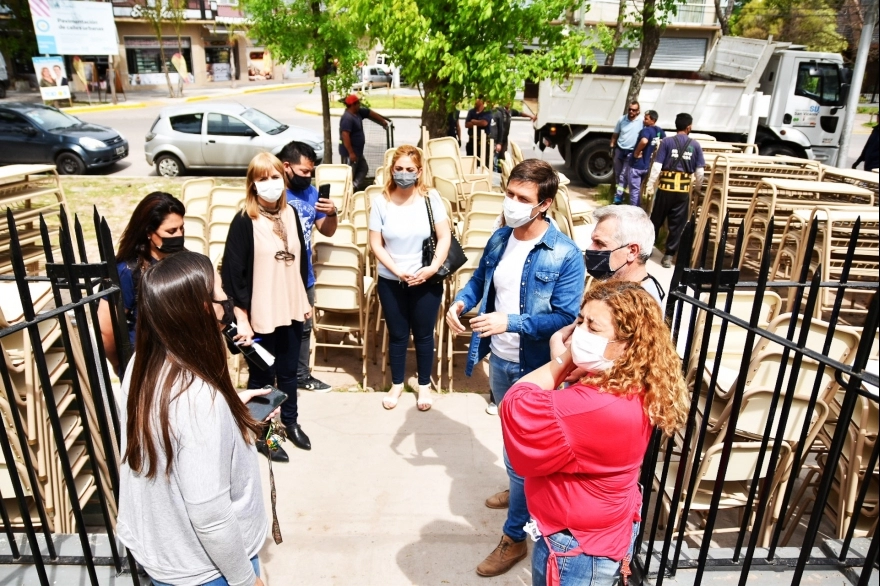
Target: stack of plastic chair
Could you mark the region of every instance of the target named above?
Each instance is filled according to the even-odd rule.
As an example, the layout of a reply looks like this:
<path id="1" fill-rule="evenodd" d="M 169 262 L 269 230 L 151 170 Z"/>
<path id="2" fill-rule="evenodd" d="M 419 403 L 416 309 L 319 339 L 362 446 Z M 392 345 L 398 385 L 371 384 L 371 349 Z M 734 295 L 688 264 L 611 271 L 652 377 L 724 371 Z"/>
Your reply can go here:
<path id="1" fill-rule="evenodd" d="M 499 193 L 491 192 L 475 192 L 469 200 L 469 205 L 464 217 L 462 232 L 462 244 L 470 246 L 485 246 L 488 240 L 500 224 L 498 217 L 502 215 L 504 195 Z"/>
<path id="2" fill-rule="evenodd" d="M 445 157 L 428 157 L 427 166 L 432 177 L 434 187 L 442 194 L 447 193 L 455 193 L 458 212 L 467 209 L 467 198 L 476 191 L 491 191 L 491 177 L 486 175 L 464 175 L 457 158 L 444 156 Z"/>
<path id="3" fill-rule="evenodd" d="M 349 199 L 353 192 L 353 186 L 352 169 L 349 165 L 339 164 L 320 164 L 315 169 L 315 185 L 319 187 L 326 184 L 330 184 L 330 198 L 336 206 L 339 214 L 343 218 L 347 218 Z"/>
<path id="4" fill-rule="evenodd" d="M 184 182 L 181 188 L 181 200 L 187 208 L 187 213 L 189 213 L 189 204 L 193 199 L 202 198 L 209 198 L 211 191 L 215 185 L 215 178 L 205 177 L 201 178 L 191 179 Z"/>
<path id="5" fill-rule="evenodd" d="M 560 186 L 558 190 L 552 208 L 555 219 L 560 225 L 564 223 L 565 227 L 561 228 L 563 232 L 568 234 L 577 245 L 580 250 L 585 250 L 591 244 L 591 236 L 593 228 L 592 219 L 592 214 L 582 210 L 576 217 L 573 212 L 567 188 Z"/>
<path id="6" fill-rule="evenodd" d="M 457 334 L 447 327 L 444 329 L 446 340 L 445 358 L 447 365 L 447 390 L 451 393 L 454 389 L 453 381 L 455 364 L 455 357 L 461 355 L 467 355 L 472 332 L 468 321 L 479 313 L 479 306 L 473 308 L 468 312 L 459 316 L 459 320 L 465 328 L 465 333 Z M 449 289 L 450 293 L 449 298 L 443 312 L 445 314 L 451 304 L 454 294 L 462 290 L 478 267 L 485 247 L 463 245 L 463 250 L 468 261 L 456 272 L 450 283 Z"/>
<path id="7" fill-rule="evenodd" d="M 207 237 L 208 249 L 207 254 L 216 268 L 221 262 L 231 222 L 235 215 L 241 212 L 245 197 L 245 189 L 233 187 L 214 187 L 211 191 L 208 212 Z"/>
<path id="8" fill-rule="evenodd" d="M 427 143 L 427 157 L 450 157 L 457 160 L 462 171 L 465 176 L 479 175 L 484 176 L 488 175 L 486 171 L 479 168 L 478 163 L 478 158 L 475 156 L 462 156 L 459 143 L 454 137 L 442 137 L 429 140 Z"/>

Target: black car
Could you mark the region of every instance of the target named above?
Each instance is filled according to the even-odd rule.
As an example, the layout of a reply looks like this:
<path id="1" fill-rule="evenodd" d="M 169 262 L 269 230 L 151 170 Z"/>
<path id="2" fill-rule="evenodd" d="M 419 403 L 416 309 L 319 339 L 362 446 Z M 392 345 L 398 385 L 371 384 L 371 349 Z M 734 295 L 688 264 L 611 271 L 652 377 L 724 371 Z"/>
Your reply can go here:
<path id="1" fill-rule="evenodd" d="M 128 142 L 121 134 L 111 128 L 84 122 L 55 108 L 39 104 L 17 103 L 2 103 L 0 107 L 0 164 L 21 163 L 25 164 L 48 163 L 55 164 L 60 174 L 82 174 L 88 169 L 104 167 L 124 158 L 129 154 Z"/>

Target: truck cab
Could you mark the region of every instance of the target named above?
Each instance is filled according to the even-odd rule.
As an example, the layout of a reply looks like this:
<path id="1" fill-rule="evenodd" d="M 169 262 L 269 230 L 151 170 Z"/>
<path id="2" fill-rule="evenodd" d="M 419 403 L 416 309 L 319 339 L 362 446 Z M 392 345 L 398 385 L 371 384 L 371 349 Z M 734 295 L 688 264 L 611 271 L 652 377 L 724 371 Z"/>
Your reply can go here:
<path id="1" fill-rule="evenodd" d="M 841 55 L 786 49 L 774 53 L 760 79 L 758 90 L 772 96 L 768 115 L 760 120 L 759 132 L 756 138 L 761 154 L 782 154 L 817 160 L 833 166 L 837 162 L 844 109 L 848 88 L 848 71 L 844 66 Z"/>

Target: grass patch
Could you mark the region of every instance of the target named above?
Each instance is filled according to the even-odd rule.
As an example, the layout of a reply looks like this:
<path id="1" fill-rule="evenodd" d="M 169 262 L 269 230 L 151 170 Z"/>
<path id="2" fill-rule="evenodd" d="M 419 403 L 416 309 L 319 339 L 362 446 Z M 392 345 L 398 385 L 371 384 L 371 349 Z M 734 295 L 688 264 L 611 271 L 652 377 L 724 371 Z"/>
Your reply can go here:
<path id="1" fill-rule="evenodd" d="M 876 114 L 880 108 L 880 106 L 875 105 L 873 106 L 857 106 L 857 113 L 862 114 Z"/>
<path id="2" fill-rule="evenodd" d="M 876 122 L 866 122 L 862 124 L 862 126 L 868 128 L 872 128 L 876 127 L 878 123 Z"/>
<path id="3" fill-rule="evenodd" d="M 610 205 L 613 201 L 613 186 L 609 184 L 601 184 L 595 188 L 594 198 L 598 206 Z"/>

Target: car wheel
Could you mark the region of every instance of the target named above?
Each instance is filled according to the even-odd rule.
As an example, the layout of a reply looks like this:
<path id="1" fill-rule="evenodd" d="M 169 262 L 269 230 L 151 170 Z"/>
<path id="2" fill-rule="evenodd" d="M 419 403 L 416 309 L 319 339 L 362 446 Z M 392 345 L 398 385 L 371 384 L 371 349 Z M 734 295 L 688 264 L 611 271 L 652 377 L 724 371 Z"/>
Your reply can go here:
<path id="1" fill-rule="evenodd" d="M 577 158 L 576 169 L 580 178 L 589 186 L 594 187 L 603 183 L 610 183 L 613 175 L 613 157 L 606 138 L 592 140 L 582 148 Z"/>
<path id="2" fill-rule="evenodd" d="M 64 175 L 81 175 L 85 173 L 86 169 L 85 163 L 83 161 L 78 155 L 70 152 L 65 152 L 57 156 L 55 162 L 58 173 Z"/>
<path id="3" fill-rule="evenodd" d="M 805 158 L 802 153 L 798 153 L 796 149 L 781 143 L 773 143 L 763 146 L 759 149 L 761 155 L 772 156 L 779 155 L 802 158 Z"/>
<path id="4" fill-rule="evenodd" d="M 155 164 L 158 174 L 165 177 L 175 177 L 183 175 L 185 169 L 178 157 L 167 153 L 159 155 L 156 159 Z"/>

